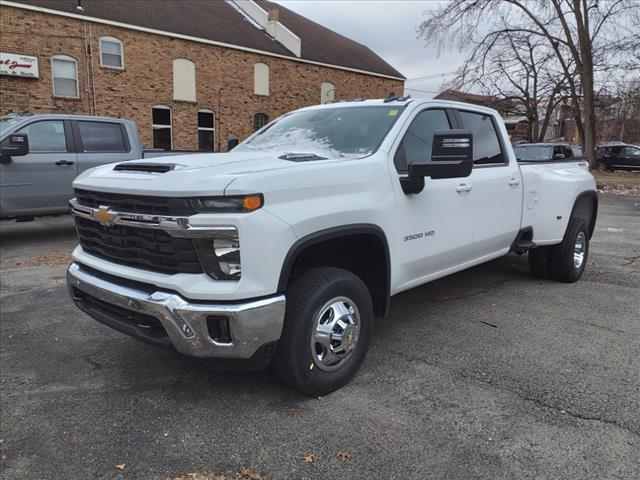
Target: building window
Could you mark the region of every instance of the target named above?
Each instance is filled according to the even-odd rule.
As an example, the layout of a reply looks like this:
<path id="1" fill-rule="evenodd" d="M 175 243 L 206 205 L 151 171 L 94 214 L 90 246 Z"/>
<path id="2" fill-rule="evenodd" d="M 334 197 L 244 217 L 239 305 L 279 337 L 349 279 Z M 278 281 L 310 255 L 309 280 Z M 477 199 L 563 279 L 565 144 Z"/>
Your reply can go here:
<path id="1" fill-rule="evenodd" d="M 335 85 L 330 82 L 321 82 L 321 103 L 324 104 L 331 101 L 334 101 L 335 97 Z"/>
<path id="2" fill-rule="evenodd" d="M 167 150 L 172 150 L 172 137 L 171 110 L 169 107 L 162 105 L 157 105 L 152 108 L 153 145 L 153 148 Z"/>
<path id="3" fill-rule="evenodd" d="M 63 55 L 52 56 L 51 62 L 52 68 L 53 90 L 54 96 L 72 98 L 79 98 L 77 67 L 77 63 L 75 59 L 71 57 Z"/>
<path id="4" fill-rule="evenodd" d="M 215 140 L 214 123 L 215 118 L 213 110 L 205 109 L 198 110 L 198 147 L 200 151 L 214 151 Z"/>
<path id="5" fill-rule="evenodd" d="M 254 115 L 254 131 L 256 131 L 260 129 L 265 126 L 268 122 L 268 117 L 266 114 L 262 113 L 258 113 Z"/>
<path id="6" fill-rule="evenodd" d="M 196 78 L 195 63 L 186 59 L 173 59 L 173 76 L 174 100 L 194 102 L 196 101 Z"/>
<path id="7" fill-rule="evenodd" d="M 262 95 L 269 96 L 269 65 L 262 63 L 256 63 L 254 66 L 254 93 L 257 95 Z"/>
<path id="8" fill-rule="evenodd" d="M 102 67 L 120 69 L 124 69 L 123 46 L 121 41 L 114 37 L 101 37 L 99 41 L 100 43 L 100 63 Z"/>

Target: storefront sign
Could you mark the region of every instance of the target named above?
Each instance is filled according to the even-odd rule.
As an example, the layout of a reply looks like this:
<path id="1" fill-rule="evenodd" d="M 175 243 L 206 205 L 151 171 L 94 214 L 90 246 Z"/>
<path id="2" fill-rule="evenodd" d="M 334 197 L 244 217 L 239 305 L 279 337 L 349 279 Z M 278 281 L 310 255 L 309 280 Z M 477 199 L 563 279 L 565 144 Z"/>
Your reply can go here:
<path id="1" fill-rule="evenodd" d="M 31 78 L 39 78 L 38 60 L 37 57 L 8 53 L 0 53 L 0 74 Z"/>

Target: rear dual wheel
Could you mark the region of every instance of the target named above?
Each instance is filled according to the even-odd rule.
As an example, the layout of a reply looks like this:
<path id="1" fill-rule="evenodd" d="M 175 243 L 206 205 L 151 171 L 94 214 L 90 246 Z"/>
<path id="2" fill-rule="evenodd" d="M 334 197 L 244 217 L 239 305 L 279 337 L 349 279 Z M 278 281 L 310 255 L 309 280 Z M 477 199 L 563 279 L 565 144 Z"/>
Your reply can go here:
<path id="1" fill-rule="evenodd" d="M 532 273 L 539 278 L 550 278 L 560 281 L 570 283 L 576 282 L 583 274 L 588 257 L 589 245 L 589 234 L 586 222 L 578 218 L 571 218 L 562 243 L 558 245 L 539 247 L 529 251 L 529 263 Z"/>

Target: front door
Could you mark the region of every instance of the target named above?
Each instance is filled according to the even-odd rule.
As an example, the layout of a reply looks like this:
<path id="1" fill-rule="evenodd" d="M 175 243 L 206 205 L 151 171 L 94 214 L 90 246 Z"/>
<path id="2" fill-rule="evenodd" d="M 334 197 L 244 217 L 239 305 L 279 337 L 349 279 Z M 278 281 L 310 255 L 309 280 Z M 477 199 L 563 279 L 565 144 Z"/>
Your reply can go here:
<path id="1" fill-rule="evenodd" d="M 398 178 L 407 174 L 407 165 L 413 162 L 423 163 L 430 161 L 434 131 L 451 129 L 452 120 L 445 109 L 426 109 L 416 115 L 396 148 L 391 168 L 397 207 L 396 225 L 393 242 L 398 253 L 394 261 L 394 293 L 407 289 L 456 270 L 466 261 L 471 259 L 470 248 L 472 244 L 474 199 L 474 191 L 471 178 L 437 179 L 425 178 L 425 188 L 418 194 L 404 194 Z"/>
<path id="2" fill-rule="evenodd" d="M 4 214 L 12 215 L 57 212 L 65 210 L 72 195 L 72 182 L 77 174 L 77 163 L 72 140 L 69 122 L 62 120 L 41 120 L 30 123 L 14 133 L 28 134 L 29 151 L 27 155 L 13 157 L 10 163 L 1 165 L 0 203 Z"/>

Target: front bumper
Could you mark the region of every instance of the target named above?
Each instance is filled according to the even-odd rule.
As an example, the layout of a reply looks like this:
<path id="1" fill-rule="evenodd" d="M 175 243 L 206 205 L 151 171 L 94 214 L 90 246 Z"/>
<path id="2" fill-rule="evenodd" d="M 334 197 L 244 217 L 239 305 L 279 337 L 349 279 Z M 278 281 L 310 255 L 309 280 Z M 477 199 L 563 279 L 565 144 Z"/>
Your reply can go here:
<path id="1" fill-rule="evenodd" d="M 281 335 L 285 311 L 285 296 L 281 295 L 236 303 L 225 303 L 191 302 L 180 295 L 151 288 L 147 285 L 139 284 L 104 275 L 73 262 L 67 272 L 67 281 L 71 296 L 78 307 L 97 320 L 125 333 L 147 342 L 174 347 L 178 352 L 195 357 L 238 359 L 250 359 L 262 346 L 278 341 Z M 229 326 L 229 338 L 222 342 L 213 340 L 209 322 L 221 320 Z"/>

